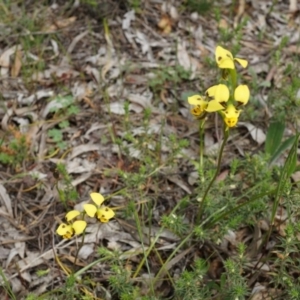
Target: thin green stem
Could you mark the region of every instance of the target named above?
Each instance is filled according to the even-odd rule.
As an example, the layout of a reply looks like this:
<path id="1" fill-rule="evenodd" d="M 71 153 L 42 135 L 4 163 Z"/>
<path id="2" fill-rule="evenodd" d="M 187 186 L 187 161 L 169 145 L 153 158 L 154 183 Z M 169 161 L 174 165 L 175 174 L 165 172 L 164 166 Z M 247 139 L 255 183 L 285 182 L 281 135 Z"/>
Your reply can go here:
<path id="1" fill-rule="evenodd" d="M 200 224 L 200 223 L 202 216 L 207 195 L 216 179 L 220 171 L 221 163 L 221 161 L 224 149 L 229 136 L 229 129 L 226 129 L 224 135 L 224 139 L 221 146 L 218 158 L 217 167 L 216 171 L 207 188 L 206 189 L 202 198 L 201 204 L 200 204 L 196 221 L 196 224 Z"/>
<path id="2" fill-rule="evenodd" d="M 230 71 L 231 81 L 231 85 L 233 93 L 234 93 L 234 91 L 237 85 L 237 73 L 235 69 L 231 69 Z"/>
<path id="3" fill-rule="evenodd" d="M 2 268 L 0 268 L 0 277 L 1 277 L 3 281 L 2 286 L 3 288 L 6 292 L 11 298 L 9 298 L 15 300 L 17 299 L 11 287 L 10 283 L 7 279 L 4 273 Z"/>
<path id="4" fill-rule="evenodd" d="M 204 178 L 203 164 L 204 146 L 204 127 L 205 119 L 201 119 L 199 123 L 199 135 L 200 141 L 199 160 L 199 167 L 198 169 L 200 180 L 203 183 L 205 179 Z"/>
<path id="5" fill-rule="evenodd" d="M 160 279 L 161 279 L 162 274 L 168 270 L 167 265 L 168 267 L 168 264 L 175 255 L 192 236 L 194 233 L 193 231 L 187 235 L 179 244 L 168 257 L 164 263 L 164 264 L 160 270 L 158 272 L 155 277 L 153 281 L 153 285 Z"/>
<path id="6" fill-rule="evenodd" d="M 154 239 L 150 241 L 152 242 L 147 250 L 147 252 L 141 260 L 132 278 L 136 278 L 145 262 L 147 257 L 148 257 L 152 250 L 154 250 L 156 243 L 160 237 L 161 234 L 165 228 L 163 224 L 158 233 L 156 234 Z M 176 205 L 170 213 L 170 215 L 176 212 L 176 210 L 180 207 L 181 201 L 178 201 L 178 203 Z M 183 245 L 183 243 L 182 243 L 179 245 Z M 165 266 L 166 262 L 164 262 L 164 264 Z M 162 268 L 163 270 L 164 266 L 162 266 Z M 176 251 L 175 252 L 176 254 Z"/>

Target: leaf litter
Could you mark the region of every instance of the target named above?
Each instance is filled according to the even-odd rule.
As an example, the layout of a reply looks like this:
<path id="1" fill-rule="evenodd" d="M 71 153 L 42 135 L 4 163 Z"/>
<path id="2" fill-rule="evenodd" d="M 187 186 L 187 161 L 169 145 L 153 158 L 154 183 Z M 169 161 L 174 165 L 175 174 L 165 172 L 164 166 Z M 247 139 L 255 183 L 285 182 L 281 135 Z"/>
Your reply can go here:
<path id="1" fill-rule="evenodd" d="M 105 185 L 107 195 L 123 185 L 113 171 L 121 165 L 123 169 L 127 169 L 125 154 L 119 152 L 118 146 L 110 138 L 111 131 L 115 131 L 116 137 L 121 138 L 123 147 L 130 149 L 127 155 L 140 160 L 142 150 L 124 139 L 124 129 L 121 125 L 126 114 L 124 104 L 128 101 L 131 121 L 136 123 L 131 135 L 138 137 L 147 133 L 156 136 L 161 134 L 163 158 L 172 151 L 168 143 L 171 133 L 189 138 L 192 144 L 196 138 L 193 120 L 187 120 L 187 105 L 178 101 L 174 95 L 190 89 L 189 81 L 199 78 L 202 87 L 211 85 L 207 71 L 203 71 L 205 59 L 212 56 L 218 40 L 218 27 L 233 28 L 239 25 L 242 16 L 248 12 L 244 1 L 240 1 L 234 20 L 223 19 L 218 23 L 213 17 L 180 11 L 180 1 L 173 1 L 171 6 L 163 1 L 149 1 L 150 5 L 145 6 L 144 17 L 128 7 L 116 11 L 106 17 L 110 33 L 105 32 L 102 23 L 90 16 L 88 21 L 80 9 L 72 11 L 70 16 L 59 3 L 48 7 L 46 3 L 41 3 L 47 14 L 39 31 L 24 30 L 19 34 L 33 42 L 38 42 L 37 36 L 43 34 L 43 43 L 29 50 L 24 48 L 16 36 L 12 34 L 9 40 L 5 30 L 1 35 L 2 45 L 0 57 L 1 89 L 3 100 L 1 107 L 2 121 L 1 125 L 2 151 L 15 139 L 17 129 L 27 137 L 29 154 L 26 162 L 11 168 L 1 165 L 0 202 L 1 251 L 0 256 L 3 270 L 15 293 L 23 299 L 29 290 L 38 295 L 62 283 L 56 277 L 61 276 L 55 263 L 55 255 L 65 256 L 74 261 L 77 240 L 60 241 L 54 231 L 65 214 L 55 187 L 55 178 L 50 164 L 65 163 L 67 172 L 74 177 L 70 184 L 79 191 L 79 202 L 88 198 L 88 193 Z M 241 55 L 249 58 L 252 70 L 258 77 L 267 74 L 265 81 L 279 85 L 284 75 L 284 68 L 273 70 L 268 54 L 278 46 L 283 36 L 289 36 L 290 42 L 284 50 L 284 61 L 299 52 L 293 44 L 300 36 L 295 29 L 299 21 L 299 16 L 288 22 L 288 12 L 296 10 L 296 1 L 276 5 L 270 14 L 267 5 L 270 1 L 252 1 L 253 8 L 244 32 Z M 108 248 L 122 252 L 121 259 L 135 261 L 138 254 L 144 252 L 142 243 L 160 234 L 158 251 L 175 249 L 179 242 L 177 236 L 164 229 L 160 232 L 159 227 L 148 237 L 150 229 L 146 227 L 142 242 L 135 228 L 131 232 L 120 219 L 101 226 L 94 224 L 88 228 L 84 245 L 79 252 L 80 264 L 86 265 L 95 259 L 95 250 L 101 241 L 107 241 Z M 198 176 L 190 171 L 183 176 L 178 164 L 172 171 L 158 195 L 164 199 L 153 211 L 159 216 L 168 209 L 169 204 L 192 192 Z M 159 83 L 166 97 L 157 94 L 149 84 L 150 80 L 162 73 L 161 68 L 179 66 L 189 73 L 187 84 L 170 85 L 167 79 Z M 263 227 L 257 227 L 253 236 L 242 229 L 238 232 L 229 232 L 220 245 L 229 252 L 233 250 L 239 241 L 252 238 L 254 258 L 249 267 L 254 267 L 256 263 L 259 237 L 268 224 Z M 79 106 L 79 112 L 68 117 L 70 121 L 63 137 L 68 149 L 61 149 L 46 135 L 49 129 L 56 128 L 62 120 L 59 111 L 68 109 L 73 105 Z M 235 145 L 241 155 L 254 142 L 260 145 L 265 141 L 264 128 L 252 123 L 240 123 L 250 134 Z M 209 142 L 205 152 L 215 159 L 215 150 L 219 144 L 215 130 L 215 120 L 208 120 L 209 128 L 206 134 Z M 166 271 L 175 267 L 184 270 L 183 258 L 195 249 L 189 248 L 174 257 L 168 264 Z M 252 292 L 253 299 L 262 299 L 263 295 L 275 293 L 270 288 L 267 294 L 265 284 L 256 282 Z M 286 224 L 282 218 L 284 211 L 282 207 L 276 216 L 276 230 L 284 237 Z M 146 108 L 151 108 L 152 113 L 148 133 L 143 128 L 141 115 Z M 194 146 L 187 150 L 186 156 L 198 158 L 197 139 Z M 39 64 L 45 65 L 41 70 L 37 66 L 26 79 L 25 71 Z M 258 31 L 264 29 L 267 38 L 262 41 L 257 38 Z M 48 274 L 39 278 L 35 271 L 49 268 Z M 121 206 L 126 206 L 124 198 L 112 197 Z M 104 265 L 94 266 L 95 274 L 104 269 Z M 18 25 L 15 19 L 9 26 L 12 32 Z M 177 112 L 172 111 L 171 103 L 179 104 Z M 106 170 L 111 170 L 111 178 L 105 179 Z M 187 164 L 186 159 L 178 157 L 182 165 Z M 232 158 L 229 149 L 225 161 Z M 169 197 L 166 193 L 167 189 L 174 191 Z M 265 95 L 255 95 L 264 101 Z M 261 265 L 267 271 L 271 268 L 267 265 Z M 71 103 L 65 103 L 64 99 L 72 99 Z M 156 149 L 149 142 L 148 149 Z M 178 118 L 175 126 L 172 117 Z M 167 120 L 163 128 L 161 120 Z M 16 15 L 21 13 L 16 6 Z M 211 267 L 211 273 L 218 273 Z M 162 172 L 168 170 L 162 166 Z M 220 268 L 216 260 L 215 267 Z M 31 18 L 29 9 L 26 13 Z M 58 41 L 52 33 L 58 36 Z"/>

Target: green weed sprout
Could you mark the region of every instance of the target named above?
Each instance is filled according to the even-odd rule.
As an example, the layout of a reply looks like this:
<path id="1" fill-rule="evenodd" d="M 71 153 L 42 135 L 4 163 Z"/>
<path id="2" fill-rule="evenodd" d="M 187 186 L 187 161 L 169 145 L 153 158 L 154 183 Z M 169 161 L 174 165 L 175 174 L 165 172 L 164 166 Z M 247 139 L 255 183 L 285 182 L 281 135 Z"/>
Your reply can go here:
<path id="1" fill-rule="evenodd" d="M 248 62 L 244 59 L 238 58 L 234 58 L 231 52 L 217 45 L 215 52 L 216 63 L 221 70 L 222 78 L 222 82 L 207 89 L 204 96 L 198 95 L 194 95 L 188 98 L 188 103 L 193 106 L 190 111 L 193 116 L 199 121 L 200 139 L 200 162 L 199 164 L 200 172 L 203 166 L 203 132 L 205 119 L 208 113 L 218 112 L 224 122 L 224 138 L 220 150 L 215 174 L 208 185 L 205 191 L 198 211 L 197 221 L 198 225 L 201 219 L 207 195 L 213 184 L 220 170 L 221 160 L 224 148 L 229 136 L 230 128 L 235 127 L 238 122 L 239 117 L 242 111 L 240 107 L 245 105 L 249 102 L 250 92 L 248 86 L 244 84 L 237 85 L 237 72 L 235 66 L 236 62 L 240 64 L 243 68 L 247 68 Z"/>

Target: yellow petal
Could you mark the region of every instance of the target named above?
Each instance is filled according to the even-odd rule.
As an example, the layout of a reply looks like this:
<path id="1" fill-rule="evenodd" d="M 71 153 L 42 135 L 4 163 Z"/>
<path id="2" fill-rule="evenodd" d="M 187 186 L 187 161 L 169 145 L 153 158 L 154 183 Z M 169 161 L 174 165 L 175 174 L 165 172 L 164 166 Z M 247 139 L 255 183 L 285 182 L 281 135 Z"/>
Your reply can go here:
<path id="1" fill-rule="evenodd" d="M 109 219 L 113 218 L 115 214 L 113 210 L 108 207 L 101 207 L 101 208 L 97 210 L 97 217 L 101 222 L 105 223 L 109 221 Z"/>
<path id="2" fill-rule="evenodd" d="M 229 58 L 233 60 L 233 57 L 231 52 L 220 46 L 217 46 L 215 52 L 216 61 L 218 62 L 218 60 L 226 58 Z"/>
<path id="3" fill-rule="evenodd" d="M 216 49 L 215 54 L 215 58 L 219 68 L 233 69 L 235 68 L 233 60 L 233 57 L 231 52 L 225 49 L 220 46 L 217 46 Z"/>
<path id="4" fill-rule="evenodd" d="M 194 95 L 189 97 L 188 96 L 188 101 L 190 105 L 201 105 L 201 103 L 205 102 L 201 96 L 199 95 Z"/>
<path id="5" fill-rule="evenodd" d="M 235 69 L 235 68 L 233 60 L 229 59 L 223 59 L 218 65 L 219 68 L 224 69 Z"/>
<path id="6" fill-rule="evenodd" d="M 206 93 L 209 97 L 214 99 L 215 100 L 219 102 L 227 102 L 229 98 L 229 90 L 227 86 L 223 84 L 219 84 L 211 87 L 206 91 Z"/>
<path id="7" fill-rule="evenodd" d="M 206 95 L 211 98 L 215 98 L 214 97 L 217 87 L 217 85 L 215 85 L 206 90 Z"/>
<path id="8" fill-rule="evenodd" d="M 91 204 L 84 204 L 83 206 L 86 213 L 89 217 L 94 217 L 96 213 L 97 209 L 95 205 Z"/>
<path id="9" fill-rule="evenodd" d="M 209 102 L 207 108 L 205 110 L 208 112 L 215 112 L 220 110 L 224 110 L 224 107 L 217 101 L 215 100 L 213 100 Z"/>
<path id="10" fill-rule="evenodd" d="M 72 226 L 76 234 L 81 234 L 85 229 L 87 225 L 86 221 L 80 220 L 75 221 L 72 225 Z"/>
<path id="11" fill-rule="evenodd" d="M 224 121 L 228 127 L 233 127 L 237 124 L 238 120 L 241 110 L 237 110 L 233 105 L 229 105 L 224 112 Z"/>
<path id="12" fill-rule="evenodd" d="M 70 225 L 68 225 L 64 223 L 60 224 L 56 231 L 57 234 L 61 236 L 63 236 L 69 232 L 73 232 L 72 226 Z"/>
<path id="13" fill-rule="evenodd" d="M 235 60 L 244 68 L 246 68 L 248 64 L 248 61 L 244 59 L 236 58 L 233 59 Z"/>
<path id="14" fill-rule="evenodd" d="M 227 102 L 229 98 L 229 90 L 227 86 L 223 84 L 219 84 L 217 87 L 215 95 L 215 99 L 219 101 L 220 102 Z"/>
<path id="15" fill-rule="evenodd" d="M 235 89 L 234 96 L 235 100 L 238 102 L 243 103 L 241 104 L 246 105 L 248 102 L 250 96 L 250 92 L 248 86 L 246 85 L 240 85 Z"/>
<path id="16" fill-rule="evenodd" d="M 93 202 L 99 206 L 104 202 L 104 197 L 99 193 L 91 193 L 90 196 L 92 198 Z"/>
<path id="17" fill-rule="evenodd" d="M 80 212 L 76 210 L 71 210 L 73 211 L 68 212 L 65 217 L 68 222 L 71 220 L 72 220 L 78 216 L 79 214 L 80 216 Z"/>

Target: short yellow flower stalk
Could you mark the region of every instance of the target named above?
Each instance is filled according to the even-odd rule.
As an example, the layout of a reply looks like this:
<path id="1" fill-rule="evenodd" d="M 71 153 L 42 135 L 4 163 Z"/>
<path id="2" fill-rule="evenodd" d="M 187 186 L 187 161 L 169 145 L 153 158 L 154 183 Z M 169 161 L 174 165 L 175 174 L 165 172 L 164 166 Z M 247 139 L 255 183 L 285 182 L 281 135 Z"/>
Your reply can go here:
<path id="1" fill-rule="evenodd" d="M 74 234 L 78 235 L 82 233 L 85 229 L 87 225 L 86 221 L 82 220 L 77 220 L 72 223 L 69 221 L 71 221 L 82 213 L 76 210 L 71 210 L 73 211 L 68 212 L 65 217 L 68 223 L 69 224 L 64 223 L 60 224 L 56 231 L 57 234 L 61 236 L 65 239 L 70 239 Z"/>
<path id="2" fill-rule="evenodd" d="M 100 193 L 91 193 L 90 195 L 92 200 L 96 205 L 96 206 L 92 204 L 84 204 L 84 209 L 86 213 L 89 217 L 95 217 L 95 215 L 100 222 L 104 223 L 108 222 L 111 218 L 113 218 L 115 214 L 113 210 L 110 208 L 102 205 L 105 199 L 104 198 Z"/>

